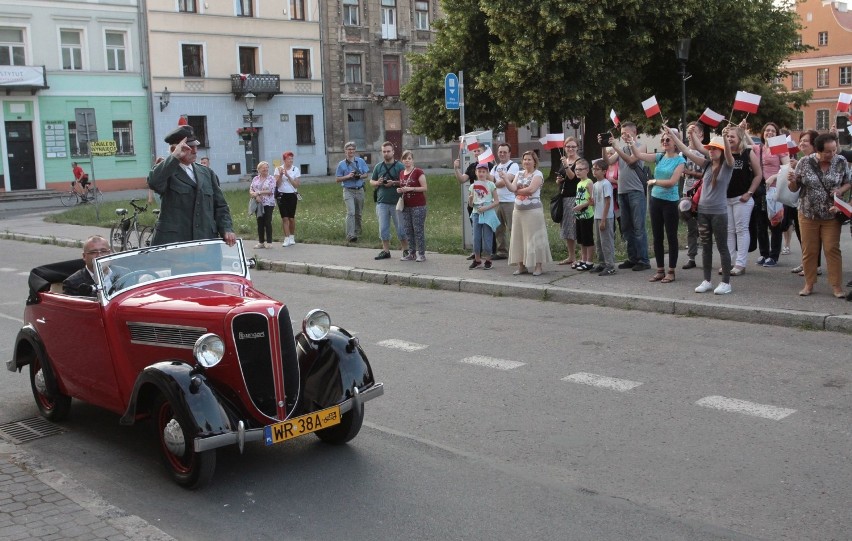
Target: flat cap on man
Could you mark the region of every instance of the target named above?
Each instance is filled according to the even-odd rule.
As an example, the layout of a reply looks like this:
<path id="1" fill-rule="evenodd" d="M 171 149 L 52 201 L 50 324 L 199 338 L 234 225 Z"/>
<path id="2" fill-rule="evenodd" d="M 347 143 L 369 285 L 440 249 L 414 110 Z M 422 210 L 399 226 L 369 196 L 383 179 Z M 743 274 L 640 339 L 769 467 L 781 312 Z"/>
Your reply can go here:
<path id="1" fill-rule="evenodd" d="M 185 138 L 188 145 L 196 146 L 200 144 L 198 140 L 195 136 L 192 127 L 188 125 L 180 126 L 167 134 L 164 139 L 167 144 L 174 145 L 180 143 Z"/>

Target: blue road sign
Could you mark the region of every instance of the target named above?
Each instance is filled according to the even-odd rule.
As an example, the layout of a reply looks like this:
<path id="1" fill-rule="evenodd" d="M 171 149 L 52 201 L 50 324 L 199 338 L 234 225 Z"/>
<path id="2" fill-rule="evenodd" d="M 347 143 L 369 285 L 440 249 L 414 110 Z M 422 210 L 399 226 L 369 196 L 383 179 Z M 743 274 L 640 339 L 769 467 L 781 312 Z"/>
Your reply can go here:
<path id="1" fill-rule="evenodd" d="M 447 109 L 457 110 L 460 106 L 460 94 L 458 77 L 453 73 L 448 73 L 445 78 L 445 104 Z"/>

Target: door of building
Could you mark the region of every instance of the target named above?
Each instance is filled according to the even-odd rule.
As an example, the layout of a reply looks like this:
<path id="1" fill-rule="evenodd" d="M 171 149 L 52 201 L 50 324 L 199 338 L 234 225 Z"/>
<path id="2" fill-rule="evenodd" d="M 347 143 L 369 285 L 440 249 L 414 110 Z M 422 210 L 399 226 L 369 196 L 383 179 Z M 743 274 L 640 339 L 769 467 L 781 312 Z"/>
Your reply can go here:
<path id="1" fill-rule="evenodd" d="M 34 148 L 31 122 L 10 121 L 5 123 L 8 154 L 9 185 L 11 190 L 37 189 L 37 184 Z"/>
<path id="2" fill-rule="evenodd" d="M 395 151 L 395 157 L 399 158 L 402 151 L 402 133 L 401 110 L 395 109 L 386 109 L 384 112 L 384 119 L 385 137 L 387 141 L 393 143 Z"/>
<path id="3" fill-rule="evenodd" d="M 383 72 L 384 92 L 386 97 L 398 97 L 400 93 L 400 78 L 399 74 L 400 70 L 400 64 L 399 57 L 395 56 L 383 56 Z"/>

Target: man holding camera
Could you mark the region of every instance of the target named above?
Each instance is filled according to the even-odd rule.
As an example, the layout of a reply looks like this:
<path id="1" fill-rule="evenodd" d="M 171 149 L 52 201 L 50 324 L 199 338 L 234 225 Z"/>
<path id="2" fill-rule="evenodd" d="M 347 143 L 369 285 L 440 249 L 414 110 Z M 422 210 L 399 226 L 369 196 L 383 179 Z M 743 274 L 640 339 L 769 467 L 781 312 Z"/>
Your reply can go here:
<path id="1" fill-rule="evenodd" d="M 376 191 L 376 212 L 379 225 L 379 231 L 382 249 L 374 260 L 390 259 L 390 225 L 392 222 L 400 243 L 404 257 L 408 255 L 408 243 L 405 231 L 399 227 L 399 219 L 396 206 L 400 196 L 396 189 L 400 186 L 399 175 L 404 169 L 403 164 L 394 158 L 394 147 L 391 142 L 387 141 L 382 144 L 382 151 L 383 161 L 374 168 L 371 179 L 371 184 Z"/>
<path id="2" fill-rule="evenodd" d="M 343 199 L 347 209 L 346 226 L 347 242 L 356 242 L 361 233 L 362 221 L 362 212 L 364 204 L 364 180 L 369 172 L 369 168 L 364 160 L 356 155 L 356 144 L 350 141 L 346 143 L 344 147 L 346 158 L 339 162 L 336 171 L 336 182 L 343 185 Z"/>
<path id="3" fill-rule="evenodd" d="M 630 268 L 634 271 L 644 271 L 650 268 L 648 253 L 647 233 L 645 224 L 647 204 L 645 183 L 640 176 L 639 170 L 643 165 L 632 149 L 637 149 L 641 152 L 646 152 L 645 147 L 636 140 L 637 132 L 636 124 L 624 121 L 621 125 L 621 141 L 613 141 L 609 133 L 599 134 L 598 141 L 602 147 L 602 157 L 608 165 L 618 162 L 619 168 L 618 185 L 618 196 L 621 215 L 622 232 L 627 244 L 628 259 L 619 265 L 620 270 Z M 610 158 L 607 154 L 606 147 L 611 145 L 616 152 Z"/>

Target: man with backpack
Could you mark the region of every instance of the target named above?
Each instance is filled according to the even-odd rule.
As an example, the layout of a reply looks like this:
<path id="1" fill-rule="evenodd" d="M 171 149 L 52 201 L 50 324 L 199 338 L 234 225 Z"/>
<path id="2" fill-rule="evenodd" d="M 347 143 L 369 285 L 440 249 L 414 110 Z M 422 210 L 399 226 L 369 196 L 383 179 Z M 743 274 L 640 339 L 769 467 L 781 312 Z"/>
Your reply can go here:
<path id="1" fill-rule="evenodd" d="M 379 225 L 379 233 L 382 244 L 382 249 L 374 260 L 390 259 L 390 226 L 392 222 L 403 251 L 403 258 L 408 254 L 408 243 L 405 231 L 399 228 L 399 218 L 396 206 L 400 195 L 396 192 L 399 185 L 399 173 L 404 170 L 403 164 L 394 158 L 394 145 L 387 141 L 382 144 L 382 151 L 383 161 L 375 166 L 370 183 L 375 189 L 376 213 Z"/>

